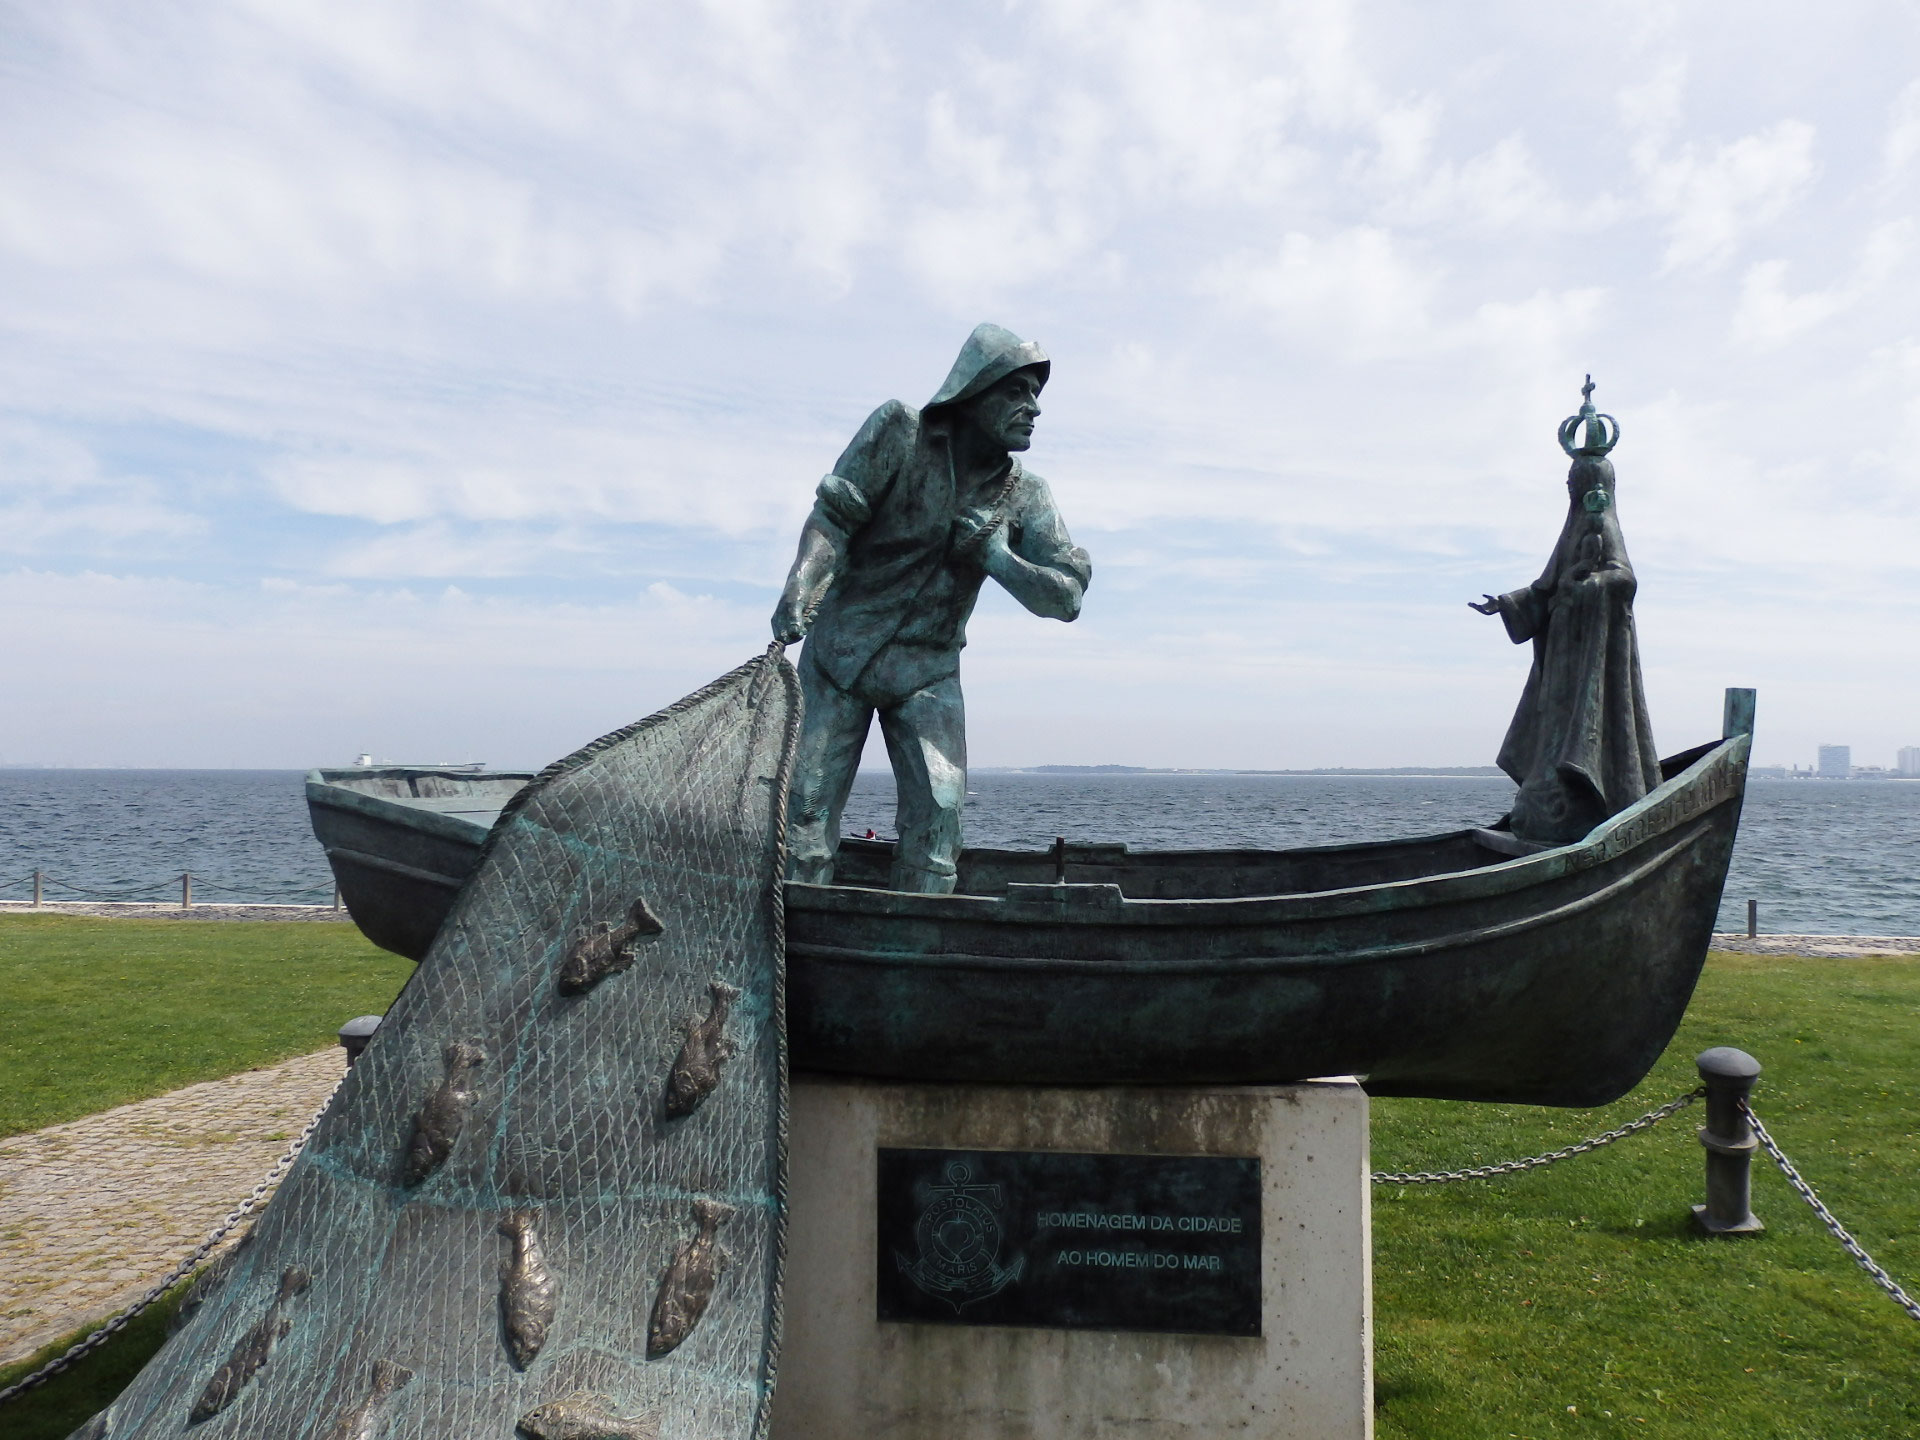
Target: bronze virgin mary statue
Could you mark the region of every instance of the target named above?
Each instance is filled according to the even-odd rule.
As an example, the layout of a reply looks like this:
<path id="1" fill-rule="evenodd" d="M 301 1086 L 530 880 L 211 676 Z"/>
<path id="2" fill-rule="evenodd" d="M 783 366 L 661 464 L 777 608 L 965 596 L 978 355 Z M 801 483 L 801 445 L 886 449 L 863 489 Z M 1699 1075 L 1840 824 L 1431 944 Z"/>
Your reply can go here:
<path id="1" fill-rule="evenodd" d="M 1557 845 L 1574 841 L 1657 786 L 1661 777 L 1645 700 L 1633 613 L 1637 581 L 1627 554 L 1615 506 L 1615 471 L 1607 456 L 1620 439 L 1617 420 L 1595 411 L 1589 374 L 1580 411 L 1562 423 L 1558 439 L 1573 462 L 1568 475 L 1569 509 L 1558 542 L 1540 578 L 1520 589 L 1470 605 L 1483 614 L 1500 614 L 1513 642 L 1533 641 L 1533 666 L 1496 763 L 1520 786 L 1511 815 L 1512 832 L 1521 839 Z"/>

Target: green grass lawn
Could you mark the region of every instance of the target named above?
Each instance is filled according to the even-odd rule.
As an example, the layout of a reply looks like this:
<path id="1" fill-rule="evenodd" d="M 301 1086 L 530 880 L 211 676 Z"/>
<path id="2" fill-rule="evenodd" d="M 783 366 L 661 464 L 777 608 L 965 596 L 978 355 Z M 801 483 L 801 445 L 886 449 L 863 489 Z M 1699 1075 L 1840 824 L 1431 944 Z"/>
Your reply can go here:
<path id="1" fill-rule="evenodd" d="M 183 1280 L 167 1297 L 130 1323 L 126 1329 L 70 1369 L 10 1402 L 0 1403 L 0 1435 L 9 1440 L 62 1440 L 120 1393 L 132 1381 L 166 1337 L 166 1326 L 191 1281 Z M 59 1354 L 85 1333 L 81 1331 L 19 1364 L 0 1370 L 0 1389 Z"/>
<path id="2" fill-rule="evenodd" d="M 1700 1106 L 1614 1147 L 1520 1176 L 1427 1187 L 1374 1186 L 1377 1427 L 1382 1440 L 1591 1435 L 1860 1440 L 1920 1436 L 1920 1326 L 1871 1284 L 1762 1155 L 1755 1160 L 1754 1210 L 1769 1228 L 1761 1237 L 1709 1240 L 1693 1234 L 1688 1207 L 1703 1198 Z M 1691 1057 L 1717 1043 L 1747 1049 L 1765 1065 L 1753 1106 L 1787 1153 L 1869 1252 L 1912 1292 L 1920 1287 L 1920 959 L 1806 960 L 1714 955 L 1676 1042 L 1630 1098 L 1596 1113 L 1383 1099 L 1374 1105 L 1373 1154 L 1376 1169 L 1451 1169 L 1555 1149 L 1641 1113 L 1697 1083 Z"/>
<path id="3" fill-rule="evenodd" d="M 0 922 L 0 1137 L 26 1131 L 316 1050 L 334 1042 L 337 1027 L 356 1014 L 383 1012 L 413 969 L 412 963 L 371 946 L 351 924 L 162 921 L 9 914 Z"/>
<path id="4" fill-rule="evenodd" d="M 1477 1440 L 1574 1435 L 1662 1436 L 1680 1440 L 1903 1440 L 1920 1434 L 1920 1327 L 1869 1283 L 1764 1160 L 1756 1161 L 1755 1210 L 1769 1227 L 1762 1237 L 1707 1241 L 1691 1233 L 1689 1207 L 1703 1192 L 1698 1106 L 1612 1148 L 1517 1177 L 1426 1188 L 1375 1187 L 1376 1412 L 1381 1440 Z M 1374 1165 L 1382 1170 L 1455 1168 L 1552 1149 L 1620 1123 L 1695 1084 L 1692 1055 L 1717 1043 L 1741 1046 L 1766 1064 L 1754 1104 L 1784 1147 L 1867 1248 L 1911 1289 L 1920 1286 L 1920 960 L 1784 960 L 1714 955 L 1677 1041 L 1635 1095 L 1597 1113 L 1386 1100 L 1374 1104 Z M 55 1440 L 114 1394 L 160 1340 L 158 1322 L 124 1336 L 47 1390 L 0 1410 L 0 1431 L 19 1440 Z M 195 937 L 224 927 L 176 926 Z M 66 1053 L 49 1034 L 47 1058 Z"/>

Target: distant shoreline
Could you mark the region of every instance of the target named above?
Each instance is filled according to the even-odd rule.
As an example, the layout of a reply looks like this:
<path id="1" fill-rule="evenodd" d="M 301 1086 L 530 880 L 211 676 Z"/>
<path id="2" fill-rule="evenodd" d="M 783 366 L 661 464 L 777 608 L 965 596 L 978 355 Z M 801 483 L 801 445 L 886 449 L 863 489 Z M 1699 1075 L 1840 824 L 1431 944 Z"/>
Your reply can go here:
<path id="1" fill-rule="evenodd" d="M 973 774 L 1025 774 L 1083 777 L 1127 776 L 1132 775 L 1351 777 L 1360 778 L 1501 778 L 1505 774 L 1495 766 L 1440 766 L 1268 768 L 1042 764 L 1029 766 L 975 765 L 969 768 Z M 53 765 L 0 762 L 0 774 L 89 773 L 137 774 L 304 775 L 308 769 L 289 767 L 168 767 Z M 1920 783 L 1920 778 L 1888 771 L 1845 777 L 1793 773 L 1777 766 L 1756 766 L 1749 770 L 1749 781 L 1823 781 Z M 883 776 L 891 773 L 886 767 L 862 768 L 860 774 Z"/>
<path id="2" fill-rule="evenodd" d="M 975 766 L 970 768 L 974 774 L 1032 774 L 1062 776 L 1186 775 L 1199 776 L 1333 776 L 1411 778 L 1504 778 L 1504 773 L 1494 766 L 1456 767 L 1329 767 L 1305 769 L 1206 768 L 1202 767 L 1151 767 L 1112 765 L 1055 765 L 1018 766 Z"/>

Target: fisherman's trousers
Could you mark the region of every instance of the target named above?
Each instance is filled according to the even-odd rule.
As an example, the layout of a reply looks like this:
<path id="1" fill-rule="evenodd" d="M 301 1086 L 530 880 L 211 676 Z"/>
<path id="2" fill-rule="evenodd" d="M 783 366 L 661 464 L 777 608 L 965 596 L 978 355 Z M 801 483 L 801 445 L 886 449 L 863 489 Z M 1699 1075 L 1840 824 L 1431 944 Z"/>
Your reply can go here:
<path id="1" fill-rule="evenodd" d="M 961 814 L 967 787 L 964 707 L 958 672 L 901 696 L 857 684 L 853 693 L 839 688 L 821 671 L 807 647 L 798 666 L 805 716 L 791 784 L 788 821 L 789 879 L 810 883 L 832 883 L 841 818 L 874 715 L 877 711 L 896 782 L 898 842 L 890 882 L 893 890 L 940 894 L 953 892 L 962 837 Z"/>

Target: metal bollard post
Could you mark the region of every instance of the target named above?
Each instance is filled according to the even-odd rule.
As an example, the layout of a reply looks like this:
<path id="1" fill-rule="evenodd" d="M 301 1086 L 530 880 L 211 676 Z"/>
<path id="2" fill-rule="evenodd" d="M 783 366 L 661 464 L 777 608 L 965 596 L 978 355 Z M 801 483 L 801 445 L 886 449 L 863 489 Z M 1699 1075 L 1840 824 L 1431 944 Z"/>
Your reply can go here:
<path id="1" fill-rule="evenodd" d="M 42 885 L 43 873 L 38 867 L 33 872 L 33 895 L 32 904 L 36 909 L 42 906 Z"/>
<path id="2" fill-rule="evenodd" d="M 346 1050 L 349 1068 L 355 1063 L 370 1041 L 381 1022 L 381 1015 L 362 1015 L 347 1022 L 337 1031 L 339 1044 Z"/>
<path id="3" fill-rule="evenodd" d="M 1707 1122 L 1697 1133 L 1706 1153 L 1706 1204 L 1692 1207 L 1696 1223 L 1710 1235 L 1757 1234 L 1766 1228 L 1752 1213 L 1750 1203 L 1750 1165 L 1758 1143 L 1740 1105 L 1749 1095 L 1763 1067 L 1747 1053 L 1730 1047 L 1719 1047 L 1700 1053 L 1695 1062 L 1706 1090 Z"/>
<path id="4" fill-rule="evenodd" d="M 181 908 L 185 909 L 191 908 L 192 902 L 191 877 L 190 871 L 183 871 L 181 878 L 182 889 Z"/>
<path id="5" fill-rule="evenodd" d="M 340 887 L 337 883 L 333 889 L 332 909 L 337 912 L 341 909 L 342 899 Z"/>
<path id="6" fill-rule="evenodd" d="M 1756 938 L 1758 933 L 1757 928 L 1757 900 L 1749 899 L 1747 903 L 1747 932 L 1748 938 Z"/>

